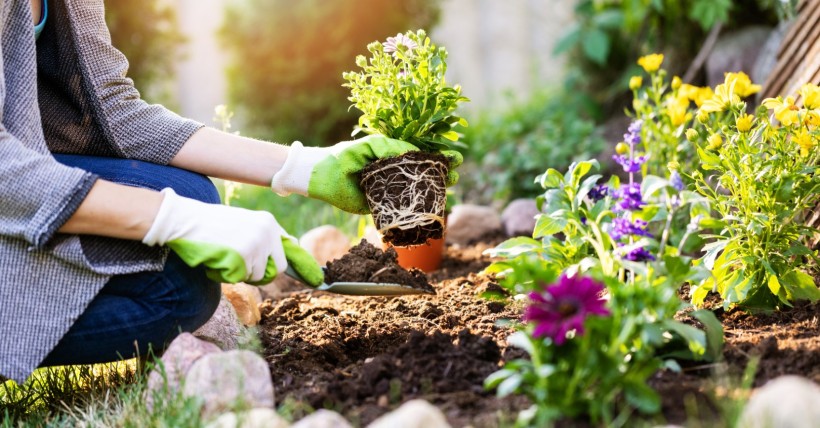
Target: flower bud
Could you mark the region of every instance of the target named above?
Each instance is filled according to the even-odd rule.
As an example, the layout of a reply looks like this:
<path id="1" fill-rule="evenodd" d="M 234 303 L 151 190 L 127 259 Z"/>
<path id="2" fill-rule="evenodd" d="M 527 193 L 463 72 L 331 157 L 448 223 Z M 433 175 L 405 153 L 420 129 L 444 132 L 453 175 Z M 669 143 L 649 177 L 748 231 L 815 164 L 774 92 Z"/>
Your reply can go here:
<path id="1" fill-rule="evenodd" d="M 693 128 L 690 128 L 686 130 L 685 134 L 688 141 L 693 142 L 699 137 L 699 135 L 698 131 Z"/>
<path id="2" fill-rule="evenodd" d="M 633 91 L 637 90 L 638 89 L 642 86 L 642 77 L 640 76 L 632 76 L 629 81 L 629 89 Z"/>
<path id="3" fill-rule="evenodd" d="M 754 116 L 747 114 L 741 114 L 736 120 L 736 127 L 739 132 L 748 132 L 751 128 L 754 118 Z"/>
<path id="4" fill-rule="evenodd" d="M 676 161 L 670 161 L 669 163 L 668 161 L 667 168 L 671 171 L 675 171 L 679 170 L 680 166 L 680 163 Z"/>
<path id="5" fill-rule="evenodd" d="M 708 142 L 706 149 L 709 150 L 717 150 L 722 146 L 723 142 L 722 137 L 718 134 L 712 134 L 714 135 L 710 135 L 707 139 L 707 144 Z"/>
<path id="6" fill-rule="evenodd" d="M 704 123 L 708 121 L 709 117 L 709 112 L 701 109 L 699 109 L 696 118 L 700 123 Z"/>
<path id="7" fill-rule="evenodd" d="M 682 81 L 680 77 L 676 76 L 674 76 L 671 82 L 671 88 L 674 90 L 676 90 L 680 88 L 682 84 Z"/>
<path id="8" fill-rule="evenodd" d="M 362 68 L 366 67 L 367 63 L 365 56 L 361 55 L 357 55 L 355 59 L 355 63 L 358 67 Z"/>
<path id="9" fill-rule="evenodd" d="M 628 153 L 629 153 L 629 146 L 624 142 L 620 142 L 616 145 L 615 149 L 617 154 L 624 155 Z"/>

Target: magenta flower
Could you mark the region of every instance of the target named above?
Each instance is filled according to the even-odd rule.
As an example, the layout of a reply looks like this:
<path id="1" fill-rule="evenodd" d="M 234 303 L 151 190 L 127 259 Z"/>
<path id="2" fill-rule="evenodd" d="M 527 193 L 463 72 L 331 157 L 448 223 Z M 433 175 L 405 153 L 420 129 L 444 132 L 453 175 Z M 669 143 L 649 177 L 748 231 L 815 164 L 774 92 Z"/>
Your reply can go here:
<path id="1" fill-rule="evenodd" d="M 606 302 L 601 295 L 605 289 L 604 285 L 590 278 L 577 276 L 571 278 L 562 275 L 556 284 L 551 285 L 541 292 L 532 292 L 528 295 L 532 302 L 525 310 L 523 317 L 524 321 L 531 322 L 535 325 L 533 337 L 550 337 L 556 345 L 561 345 L 565 342 L 567 333 L 574 329 L 578 337 L 584 333 L 583 323 L 589 315 L 607 316 L 611 313 L 605 306 Z"/>
<path id="2" fill-rule="evenodd" d="M 407 36 L 403 34 L 399 33 L 394 37 L 388 37 L 385 43 L 383 43 L 385 53 L 393 53 L 394 58 L 399 50 L 399 45 L 403 46 L 409 50 L 416 49 L 417 45 L 414 41 Z"/>

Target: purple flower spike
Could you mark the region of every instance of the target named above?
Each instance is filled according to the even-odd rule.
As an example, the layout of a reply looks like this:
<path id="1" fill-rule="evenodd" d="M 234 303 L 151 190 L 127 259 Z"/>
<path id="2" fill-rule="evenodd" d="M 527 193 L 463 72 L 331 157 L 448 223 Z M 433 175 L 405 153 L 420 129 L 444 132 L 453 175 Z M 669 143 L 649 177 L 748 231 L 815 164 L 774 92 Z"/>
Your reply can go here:
<path id="1" fill-rule="evenodd" d="M 606 185 L 597 185 L 590 190 L 588 194 L 589 198 L 594 202 L 598 201 L 605 198 L 610 192 L 610 188 Z"/>
<path id="2" fill-rule="evenodd" d="M 632 134 L 638 134 L 641 132 L 642 126 L 642 120 L 636 120 L 632 122 L 631 122 L 628 128 L 628 132 Z"/>
<path id="3" fill-rule="evenodd" d="M 656 258 L 648 251 L 645 248 L 641 247 L 632 250 L 623 255 L 623 259 L 631 261 L 639 262 L 654 261 Z"/>
<path id="4" fill-rule="evenodd" d="M 617 241 L 630 236 L 637 236 L 652 237 L 652 234 L 646 230 L 648 223 L 642 220 L 638 219 L 634 223 L 625 218 L 619 218 L 621 217 L 613 219 L 612 224 L 612 228 L 610 235 L 613 239 Z"/>
<path id="5" fill-rule="evenodd" d="M 640 168 L 646 161 L 646 156 L 639 156 L 633 159 L 626 155 L 613 155 L 613 159 L 623 167 L 625 172 L 630 173 L 640 172 Z"/>
<path id="6" fill-rule="evenodd" d="M 566 336 L 569 331 L 575 330 L 575 335 L 580 337 L 584 332 L 583 322 L 590 315 L 606 316 L 610 314 L 609 310 L 605 307 L 606 300 L 601 297 L 605 288 L 602 284 L 590 278 L 575 276 L 571 278 L 562 275 L 556 284 L 551 285 L 541 292 L 532 292 L 528 295 L 532 303 L 524 310 L 523 321 L 532 322 L 535 326 L 533 337 L 550 337 L 556 345 L 562 345 L 566 340 Z"/>
<path id="7" fill-rule="evenodd" d="M 628 128 L 628 132 L 624 136 L 624 141 L 632 146 L 641 143 L 641 138 L 640 134 L 642 126 L 642 121 L 636 120 L 631 123 Z"/>
<path id="8" fill-rule="evenodd" d="M 685 185 L 680 174 L 676 171 L 672 171 L 670 175 L 670 182 L 673 188 L 674 188 L 679 192 L 685 189 Z"/>
<path id="9" fill-rule="evenodd" d="M 641 192 L 640 183 L 634 183 L 621 187 L 618 191 L 616 196 L 620 199 L 613 208 L 614 211 L 619 212 L 637 210 L 641 209 L 644 205 Z"/>

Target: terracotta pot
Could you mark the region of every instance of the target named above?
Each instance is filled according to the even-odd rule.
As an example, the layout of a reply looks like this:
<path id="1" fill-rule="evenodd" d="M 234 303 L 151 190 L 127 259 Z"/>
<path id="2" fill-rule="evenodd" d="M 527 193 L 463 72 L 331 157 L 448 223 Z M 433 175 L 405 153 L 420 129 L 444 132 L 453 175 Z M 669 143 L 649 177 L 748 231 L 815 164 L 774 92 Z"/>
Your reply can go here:
<path id="1" fill-rule="evenodd" d="M 404 247 L 394 247 L 398 255 L 398 264 L 406 269 L 415 268 L 419 269 L 425 272 L 431 272 L 437 270 L 440 266 L 443 258 L 444 248 L 444 237 L 436 239 L 432 239 L 426 244 Z M 389 247 L 389 244 L 383 244 L 385 249 Z"/>

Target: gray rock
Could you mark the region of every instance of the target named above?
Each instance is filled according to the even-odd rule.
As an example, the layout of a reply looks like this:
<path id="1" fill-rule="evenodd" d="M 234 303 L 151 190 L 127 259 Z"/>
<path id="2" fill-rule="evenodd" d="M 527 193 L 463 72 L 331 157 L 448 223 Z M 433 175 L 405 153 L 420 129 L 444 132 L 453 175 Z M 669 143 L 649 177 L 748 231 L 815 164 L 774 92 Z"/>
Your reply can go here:
<path id="1" fill-rule="evenodd" d="M 211 319 L 193 333 L 195 337 L 215 344 L 223 350 L 232 350 L 237 348 L 238 344 L 238 339 L 242 332 L 243 326 L 240 321 L 233 306 L 223 294 L 216 310 Z"/>
<path id="2" fill-rule="evenodd" d="M 305 249 L 318 261 L 320 265 L 324 265 L 328 262 L 339 258 L 346 254 L 350 247 L 351 240 L 339 229 L 330 225 L 323 225 L 307 231 L 299 240 L 299 244 Z"/>
<path id="3" fill-rule="evenodd" d="M 752 69 L 749 74 L 753 82 L 761 85 L 765 83 L 774 69 L 778 60 L 777 55 L 784 37 L 789 28 L 794 24 L 794 20 L 781 22 L 770 34 L 762 46 Z"/>
<path id="4" fill-rule="evenodd" d="M 737 426 L 749 428 L 810 428 L 817 427 L 820 420 L 820 386 L 808 379 L 802 377 L 789 375 L 777 378 L 770 381 L 756 391 L 747 404 L 741 415 L 740 420 Z"/>
<path id="5" fill-rule="evenodd" d="M 370 424 L 367 428 L 451 428 L 442 412 L 436 407 L 424 400 L 418 399 L 409 401 L 403 404 L 397 409 L 377 419 Z"/>
<path id="6" fill-rule="evenodd" d="M 172 394 L 178 390 L 181 382 L 195 362 L 205 355 L 221 352 L 215 344 L 198 339 L 189 333 L 182 333 L 172 341 L 163 354 L 158 367 L 151 371 L 148 377 L 145 395 L 146 404 L 150 410 L 153 406 L 155 396 L 159 394 Z"/>
<path id="7" fill-rule="evenodd" d="M 707 59 L 706 63 L 707 83 L 711 87 L 724 82 L 724 73 L 743 71 L 747 73 L 751 73 L 762 49 L 773 30 L 769 27 L 763 26 L 750 26 L 731 33 L 721 35 Z M 756 81 L 755 83 L 761 84 L 764 82 Z"/>
<path id="8" fill-rule="evenodd" d="M 269 408 L 256 408 L 246 412 L 238 413 L 230 412 L 221 415 L 214 421 L 206 425 L 206 428 L 286 428 L 291 425 L 273 410 Z"/>
<path id="9" fill-rule="evenodd" d="M 531 236 L 536 224 L 535 216 L 539 213 L 535 199 L 530 199 L 523 198 L 514 200 L 508 204 L 501 214 L 501 219 L 505 233 L 509 236 Z"/>
<path id="10" fill-rule="evenodd" d="M 491 207 L 468 204 L 463 204 L 454 206 L 447 220 L 446 240 L 450 243 L 464 245 L 477 240 L 489 234 L 500 231 L 502 228 L 501 219 L 496 210 Z"/>
<path id="11" fill-rule="evenodd" d="M 352 428 L 352 425 L 342 416 L 336 412 L 324 409 L 320 409 L 298 421 L 292 425 L 292 428 Z"/>
<path id="12" fill-rule="evenodd" d="M 188 397 L 200 397 L 203 401 L 203 415 L 207 418 L 233 409 L 238 406 L 254 408 L 274 408 L 274 390 L 267 362 L 261 357 L 253 352 L 242 350 L 234 350 L 220 353 L 206 355 L 196 361 L 187 374 L 183 389 L 184 395 Z"/>

